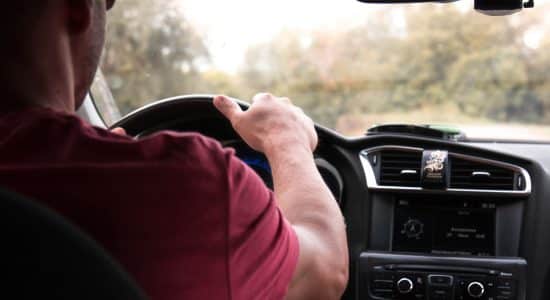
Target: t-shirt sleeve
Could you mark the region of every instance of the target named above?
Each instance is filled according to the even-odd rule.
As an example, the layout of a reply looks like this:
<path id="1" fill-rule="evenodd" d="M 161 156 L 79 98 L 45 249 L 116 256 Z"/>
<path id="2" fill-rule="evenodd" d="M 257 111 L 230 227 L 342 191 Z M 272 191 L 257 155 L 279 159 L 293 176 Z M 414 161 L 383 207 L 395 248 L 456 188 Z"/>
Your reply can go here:
<path id="1" fill-rule="evenodd" d="M 276 203 L 273 192 L 267 188 L 257 174 L 236 157 L 232 151 L 227 151 L 226 156 L 228 176 L 229 204 L 228 232 L 229 240 L 229 276 L 232 299 L 284 299 L 298 261 L 299 249 L 298 240 L 292 227 L 283 216 Z"/>

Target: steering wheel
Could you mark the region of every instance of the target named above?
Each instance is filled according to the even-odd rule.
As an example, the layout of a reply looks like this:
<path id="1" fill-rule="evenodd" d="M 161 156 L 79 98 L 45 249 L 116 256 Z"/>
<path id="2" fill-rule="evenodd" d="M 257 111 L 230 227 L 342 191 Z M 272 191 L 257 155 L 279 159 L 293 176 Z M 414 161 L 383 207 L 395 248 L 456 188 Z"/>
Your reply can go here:
<path id="1" fill-rule="evenodd" d="M 183 95 L 158 101 L 143 107 L 129 114 L 111 126 L 111 129 L 118 127 L 125 129 L 128 135 L 138 138 L 146 136 L 162 130 L 171 130 L 183 132 L 188 131 L 197 132 L 221 141 L 240 140 L 239 136 L 234 130 L 227 118 L 220 113 L 213 105 L 213 95 Z M 325 160 L 321 158 L 317 158 L 316 163 L 321 175 L 339 203 L 341 203 L 343 188 L 343 180 L 337 169 Z M 249 108 L 249 104 L 241 100 L 234 99 L 244 111 Z M 325 136 L 331 136 L 326 134 L 329 130 L 316 125 L 316 129 L 318 133 L 325 133 Z"/>
<path id="2" fill-rule="evenodd" d="M 120 127 L 125 129 L 128 135 L 139 138 L 164 129 L 188 131 L 193 131 L 201 133 L 208 136 L 215 136 L 218 138 L 234 138 L 239 136 L 234 131 L 228 121 L 213 105 L 213 95 L 184 95 L 162 100 L 152 103 L 136 110 L 127 115 L 110 127 L 113 128 Z M 243 110 L 247 110 L 249 106 L 246 102 L 237 99 L 232 99 L 240 105 Z"/>

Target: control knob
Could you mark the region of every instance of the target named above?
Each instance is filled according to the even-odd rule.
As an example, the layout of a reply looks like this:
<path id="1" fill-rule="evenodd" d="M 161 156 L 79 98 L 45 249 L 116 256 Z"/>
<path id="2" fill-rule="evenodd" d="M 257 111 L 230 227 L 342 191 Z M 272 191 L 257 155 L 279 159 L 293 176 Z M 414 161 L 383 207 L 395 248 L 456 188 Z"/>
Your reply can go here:
<path id="1" fill-rule="evenodd" d="M 404 277 L 397 281 L 397 288 L 399 292 L 399 293 L 404 294 L 410 293 L 413 290 L 414 286 L 413 282 L 408 278 Z"/>
<path id="2" fill-rule="evenodd" d="M 473 298 L 480 298 L 484 295 L 485 289 L 483 284 L 479 282 L 475 281 L 472 282 L 467 285 L 467 291 L 470 297 L 471 296 Z"/>

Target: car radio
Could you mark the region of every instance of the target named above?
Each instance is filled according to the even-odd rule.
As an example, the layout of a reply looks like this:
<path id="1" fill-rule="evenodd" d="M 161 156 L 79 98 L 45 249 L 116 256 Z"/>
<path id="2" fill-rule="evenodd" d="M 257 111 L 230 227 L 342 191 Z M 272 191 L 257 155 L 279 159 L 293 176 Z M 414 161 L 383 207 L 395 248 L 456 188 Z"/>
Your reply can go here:
<path id="1" fill-rule="evenodd" d="M 495 256 L 495 227 L 496 203 L 489 201 L 455 201 L 447 199 L 442 203 L 439 198 L 429 201 L 417 199 L 413 201 L 408 198 L 400 198 L 396 201 L 394 213 L 391 251 L 419 252 L 436 254 L 455 255 Z"/>
<path id="2" fill-rule="evenodd" d="M 444 257 L 366 252 L 360 256 L 358 283 L 360 299 L 380 300 L 384 299 L 469 300 L 479 299 L 486 300 L 525 300 L 525 279 L 526 263 L 523 259 L 468 258 Z"/>

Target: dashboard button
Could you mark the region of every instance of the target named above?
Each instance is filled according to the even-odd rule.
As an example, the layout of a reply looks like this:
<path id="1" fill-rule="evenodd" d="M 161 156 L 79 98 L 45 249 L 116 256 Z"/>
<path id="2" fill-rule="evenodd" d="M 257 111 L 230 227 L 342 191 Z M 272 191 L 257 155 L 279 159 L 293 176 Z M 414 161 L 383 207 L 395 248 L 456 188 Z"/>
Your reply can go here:
<path id="1" fill-rule="evenodd" d="M 452 295 L 452 291 L 450 289 L 444 288 L 433 288 L 430 292 L 430 300 L 451 300 Z"/>
<path id="2" fill-rule="evenodd" d="M 510 279 L 499 278 L 497 281 L 497 288 L 513 288 L 513 281 L 514 280 Z"/>
<path id="3" fill-rule="evenodd" d="M 467 291 L 469 296 L 473 298 L 481 298 L 485 293 L 485 288 L 483 284 L 477 281 L 472 281 L 474 282 L 469 283 L 467 287 Z"/>
<path id="4" fill-rule="evenodd" d="M 372 280 L 389 280 L 393 281 L 394 280 L 394 276 L 392 272 L 382 271 L 377 271 L 370 273 L 372 274 L 371 276 Z"/>
<path id="5" fill-rule="evenodd" d="M 410 293 L 414 288 L 414 285 L 411 279 L 404 277 L 397 281 L 397 288 L 399 292 L 399 293 L 404 294 Z"/>
<path id="6" fill-rule="evenodd" d="M 394 287 L 394 282 L 391 280 L 382 280 L 378 279 L 380 280 L 373 280 L 372 285 L 375 289 L 393 289 Z"/>
<path id="7" fill-rule="evenodd" d="M 394 294 L 393 290 L 389 289 L 374 289 L 373 291 L 372 289 L 372 294 L 377 297 L 385 299 L 392 299 L 394 298 Z"/>
<path id="8" fill-rule="evenodd" d="M 516 291 L 515 292 L 515 287 L 514 280 L 509 278 L 498 278 L 496 284 L 496 288 L 495 288 L 498 300 L 500 296 L 502 300 L 503 299 L 510 298 L 510 299 L 514 298 Z"/>
<path id="9" fill-rule="evenodd" d="M 452 286 L 453 282 L 453 277 L 449 275 L 428 275 L 428 282 L 430 285 L 441 286 Z"/>

